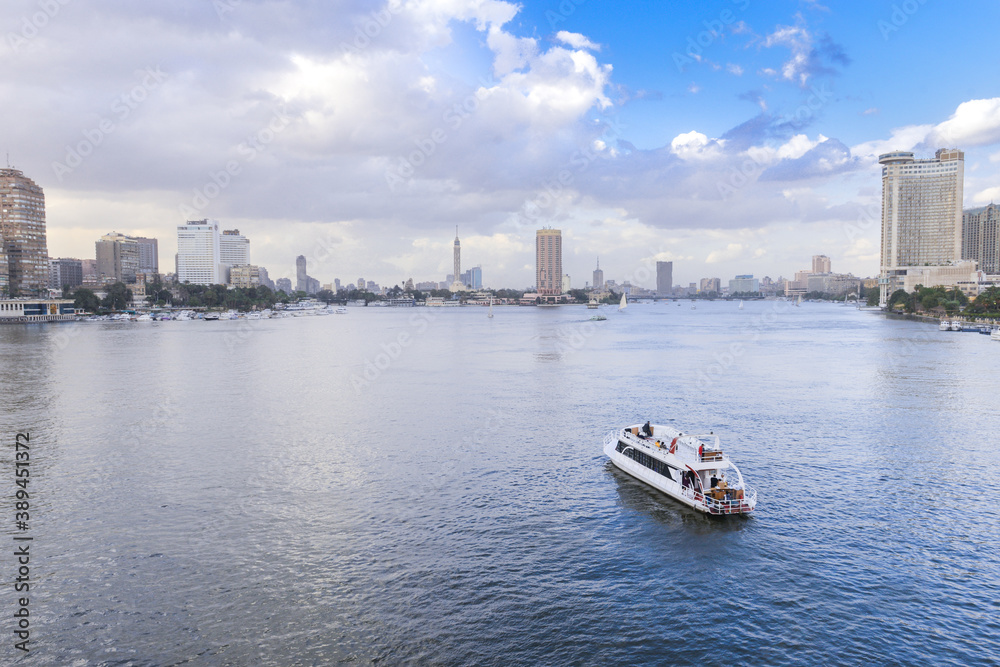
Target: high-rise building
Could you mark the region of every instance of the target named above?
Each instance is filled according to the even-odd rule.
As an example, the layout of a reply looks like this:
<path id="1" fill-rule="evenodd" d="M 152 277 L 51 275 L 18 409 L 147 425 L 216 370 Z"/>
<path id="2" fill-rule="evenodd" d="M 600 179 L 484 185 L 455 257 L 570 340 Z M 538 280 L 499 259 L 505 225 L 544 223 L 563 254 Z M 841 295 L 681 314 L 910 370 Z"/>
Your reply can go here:
<path id="1" fill-rule="evenodd" d="M 229 267 L 229 286 L 236 288 L 242 288 L 246 289 L 260 286 L 260 267 L 248 264 Z"/>
<path id="2" fill-rule="evenodd" d="M 158 262 L 158 240 L 154 238 L 138 237 L 131 237 L 138 244 L 139 256 L 139 272 L 144 274 L 151 275 L 159 273 Z"/>
<path id="3" fill-rule="evenodd" d="M 461 274 L 461 283 L 473 290 L 478 290 L 482 289 L 482 271 L 480 266 L 473 267 Z"/>
<path id="4" fill-rule="evenodd" d="M 1000 274 L 1000 229 L 1000 207 L 992 203 L 987 206 L 964 211 L 962 222 L 962 246 L 961 255 L 962 259 L 978 261 L 978 269 L 989 275 L 995 275 Z"/>
<path id="5" fill-rule="evenodd" d="M 191 221 L 177 228 L 178 239 L 177 244 L 176 273 L 178 282 L 205 285 L 224 284 L 220 255 L 219 226 L 217 221 L 207 220 Z"/>
<path id="6" fill-rule="evenodd" d="M 597 264 L 596 268 L 593 273 L 593 288 L 598 291 L 604 290 L 604 272 L 600 269 L 599 260 L 599 256 L 597 259 Z"/>
<path id="7" fill-rule="evenodd" d="M 275 282 L 276 290 L 285 292 L 287 294 L 292 294 L 292 284 L 291 279 L 287 278 L 280 278 Z"/>
<path id="8" fill-rule="evenodd" d="M 734 280 L 729 281 L 729 294 L 744 293 L 759 293 L 759 281 L 751 275 L 737 275 Z"/>
<path id="9" fill-rule="evenodd" d="M 903 288 L 908 267 L 947 266 L 961 259 L 962 243 L 962 209 L 964 178 L 964 153 L 957 149 L 938 149 L 934 159 L 915 160 L 912 152 L 899 151 L 880 155 L 879 162 L 882 166 L 882 208 L 880 290 L 880 304 L 884 307 L 893 291 Z"/>
<path id="10" fill-rule="evenodd" d="M 116 232 L 112 232 L 102 237 L 95 244 L 95 253 L 97 264 L 97 277 L 106 283 L 119 282 L 131 284 L 136 283 L 136 275 L 139 271 L 139 245 L 134 239 Z"/>
<path id="11" fill-rule="evenodd" d="M 223 230 L 220 237 L 220 262 L 224 267 L 223 271 L 228 274 L 231 267 L 237 266 L 250 265 L 250 260 L 249 239 L 240 234 L 238 229 L 232 230 Z M 222 276 L 227 279 L 227 283 L 230 282 L 230 275 Z"/>
<path id="12" fill-rule="evenodd" d="M 536 279 L 537 293 L 543 297 L 559 297 L 562 293 L 562 261 L 561 230 L 555 229 L 542 229 L 536 231 Z"/>
<path id="13" fill-rule="evenodd" d="M 296 291 L 306 291 L 308 286 L 307 261 L 304 255 L 299 255 L 296 259 L 296 283 L 295 287 Z"/>
<path id="14" fill-rule="evenodd" d="M 272 291 L 276 289 L 275 283 L 270 279 L 267 271 L 265 267 L 261 266 L 258 268 L 259 282 L 262 287 L 266 287 L 272 290 Z"/>
<path id="15" fill-rule="evenodd" d="M 45 206 L 44 192 L 34 181 L 24 176 L 21 171 L 11 168 L 0 169 L 0 294 L 6 292 L 11 296 L 37 295 L 46 292 L 49 278 L 49 267 L 46 237 Z"/>
<path id="16" fill-rule="evenodd" d="M 700 292 L 710 292 L 721 293 L 721 280 L 718 278 L 704 278 L 700 280 Z"/>
<path id="17" fill-rule="evenodd" d="M 561 287 L 562 293 L 568 293 L 571 288 L 571 278 L 569 274 L 565 274 L 562 278 Z"/>
<path id="18" fill-rule="evenodd" d="M 68 285 L 71 288 L 80 286 L 83 282 L 83 276 L 82 261 L 78 259 L 66 258 L 54 259 L 50 261 L 50 275 L 49 288 L 58 290 Z"/>
<path id="19" fill-rule="evenodd" d="M 656 263 L 657 275 L 657 293 L 662 296 L 671 295 L 673 286 L 672 279 L 672 262 L 665 262 L 659 261 Z"/>
<path id="20" fill-rule="evenodd" d="M 320 289 L 320 282 L 307 274 L 307 261 L 305 256 L 301 255 L 296 258 L 296 291 L 301 291 L 311 295 L 318 293 Z"/>
<path id="21" fill-rule="evenodd" d="M 814 255 L 812 258 L 812 274 L 826 274 L 831 273 L 831 261 L 829 257 L 824 255 Z"/>

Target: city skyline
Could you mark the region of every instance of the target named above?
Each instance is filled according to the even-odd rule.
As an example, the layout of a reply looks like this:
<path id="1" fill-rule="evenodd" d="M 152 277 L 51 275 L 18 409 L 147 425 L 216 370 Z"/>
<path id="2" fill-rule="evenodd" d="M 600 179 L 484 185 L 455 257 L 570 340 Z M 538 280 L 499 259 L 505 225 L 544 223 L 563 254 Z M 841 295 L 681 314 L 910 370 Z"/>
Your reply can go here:
<path id="1" fill-rule="evenodd" d="M 6 41 L 11 64 L 5 143 L 14 163 L 46 190 L 51 257 L 80 257 L 108 228 L 162 240 L 164 258 L 176 253 L 173 229 L 191 219 L 212 218 L 255 239 L 255 262 L 292 276 L 295 256 L 305 254 L 321 282 L 362 272 L 381 282 L 449 274 L 448 230 L 461 223 L 464 244 L 498 286 L 532 283 L 531 238 L 537 226 L 558 226 L 566 239 L 565 273 L 588 276 L 599 253 L 609 276 L 627 276 L 645 261 L 673 261 L 680 285 L 709 276 L 792 275 L 804 258 L 823 251 L 844 271 L 873 276 L 879 269 L 877 154 L 908 149 L 924 156 L 943 146 L 959 146 L 967 156 L 964 208 L 984 206 L 1000 193 L 1000 104 L 972 64 L 989 60 L 987 25 L 1000 15 L 995 3 L 970 3 L 960 13 L 929 3 L 895 17 L 891 7 L 828 8 L 814 1 L 776 4 L 720 2 L 704 7 L 653 6 L 638 25 L 599 4 L 464 2 L 420 1 L 352 9 L 289 5 L 279 28 L 264 9 L 245 3 L 162 7 L 63 7 L 43 25 L 13 30 Z M 928 54 L 924 45 L 948 29 L 967 35 L 964 48 Z M 37 6 L 13 1 L 0 11 L 10 26 L 30 25 Z M 75 48 L 93 20 L 118 27 L 96 48 Z M 166 27 L 157 40 L 130 39 L 150 17 Z M 935 95 L 908 95 L 917 73 Z M 241 36 L 240 58 L 233 58 L 225 36 Z M 920 67 L 898 70 L 900 58 Z"/>

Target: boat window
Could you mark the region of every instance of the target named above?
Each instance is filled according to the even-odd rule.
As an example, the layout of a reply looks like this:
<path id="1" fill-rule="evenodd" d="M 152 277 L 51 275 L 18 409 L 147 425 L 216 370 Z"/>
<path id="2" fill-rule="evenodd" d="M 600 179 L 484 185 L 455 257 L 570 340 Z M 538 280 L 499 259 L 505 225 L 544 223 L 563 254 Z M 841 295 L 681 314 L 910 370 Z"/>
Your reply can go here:
<path id="1" fill-rule="evenodd" d="M 676 476 L 672 473 L 675 469 L 663 462 L 650 456 L 644 452 L 638 451 L 622 442 L 618 443 L 617 451 L 655 472 L 672 480 L 677 481 Z M 622 452 L 628 447 L 627 451 Z"/>

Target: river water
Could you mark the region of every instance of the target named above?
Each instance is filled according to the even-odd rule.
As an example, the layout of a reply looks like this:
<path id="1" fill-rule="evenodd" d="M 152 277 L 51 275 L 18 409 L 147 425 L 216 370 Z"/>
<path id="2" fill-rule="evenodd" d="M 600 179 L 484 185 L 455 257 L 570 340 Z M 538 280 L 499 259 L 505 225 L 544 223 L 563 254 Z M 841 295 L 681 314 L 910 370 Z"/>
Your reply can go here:
<path id="1" fill-rule="evenodd" d="M 996 664 L 1000 659 L 1000 453 L 1000 344 L 978 334 L 939 332 L 935 326 L 829 304 L 707 303 L 669 302 L 602 309 L 608 321 L 592 323 L 585 307 L 484 309 L 351 309 L 347 315 L 247 322 L 88 323 L 0 327 L 0 483 L 5 546 L 0 549 L 0 662 L 62 665 L 513 664 Z M 750 518 L 706 519 L 616 470 L 602 454 L 602 437 L 612 428 L 649 419 L 716 433 L 759 495 L 757 512 Z M 14 649 L 14 538 L 31 541 L 30 655 Z M 30 524 L 26 532 L 14 528 L 14 437 L 31 433 Z"/>

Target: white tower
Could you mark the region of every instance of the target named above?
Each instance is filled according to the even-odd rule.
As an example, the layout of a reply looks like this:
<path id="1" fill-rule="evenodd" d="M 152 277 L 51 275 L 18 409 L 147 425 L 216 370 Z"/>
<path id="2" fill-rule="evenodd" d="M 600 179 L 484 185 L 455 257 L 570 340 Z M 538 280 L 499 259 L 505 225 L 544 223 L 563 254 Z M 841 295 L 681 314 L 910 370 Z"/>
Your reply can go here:
<path id="1" fill-rule="evenodd" d="M 465 286 L 461 281 L 461 254 L 460 241 L 458 235 L 458 228 L 456 225 L 456 237 L 454 243 L 454 278 L 453 283 L 450 289 L 452 292 L 463 291 L 465 290 Z"/>

